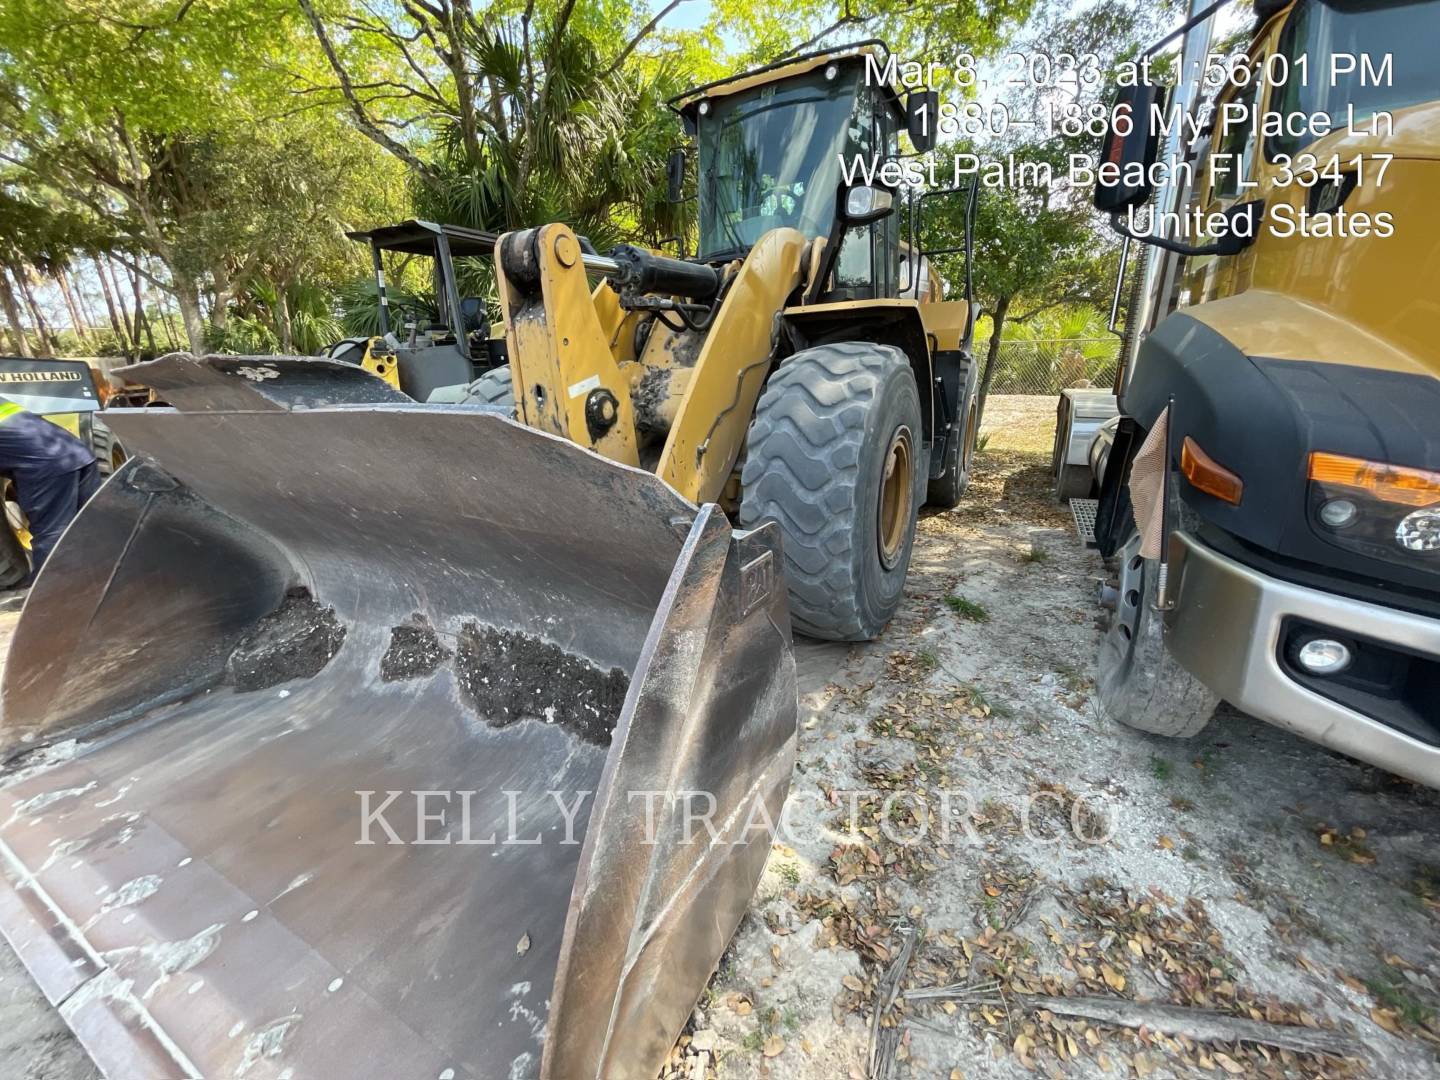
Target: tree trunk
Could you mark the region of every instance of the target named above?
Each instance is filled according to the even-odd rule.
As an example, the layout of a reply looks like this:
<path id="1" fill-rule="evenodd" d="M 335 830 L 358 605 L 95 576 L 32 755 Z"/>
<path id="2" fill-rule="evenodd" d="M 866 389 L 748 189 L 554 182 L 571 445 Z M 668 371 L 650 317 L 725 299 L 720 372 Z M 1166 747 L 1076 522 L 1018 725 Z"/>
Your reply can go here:
<path id="1" fill-rule="evenodd" d="M 136 340 L 139 341 L 140 333 L 143 328 L 152 358 L 157 354 L 156 346 L 152 328 L 148 316 L 145 312 L 145 307 L 141 276 L 137 270 L 127 268 L 130 277 L 135 304 Z"/>
<path id="2" fill-rule="evenodd" d="M 165 329 L 167 341 L 167 350 L 172 350 L 179 346 L 181 341 L 180 333 L 178 333 L 167 306 L 165 306 L 162 299 L 160 310 L 161 319 Z"/>
<path id="3" fill-rule="evenodd" d="M 1005 320 L 1012 298 L 1008 296 L 1001 296 L 997 301 L 992 316 L 993 327 L 984 368 L 978 391 L 977 418 L 976 425 L 978 429 L 983 418 L 987 399 L 997 367 Z"/>
<path id="4" fill-rule="evenodd" d="M 94 265 L 112 330 L 116 338 L 117 345 L 123 355 L 129 356 L 130 352 L 128 337 L 125 333 L 108 276 L 103 261 L 97 256 L 92 260 Z"/>
<path id="5" fill-rule="evenodd" d="M 201 311 L 198 290 L 194 281 L 176 273 L 173 277 L 173 286 L 176 296 L 190 351 L 197 356 L 205 355 L 205 326 Z"/>
<path id="6" fill-rule="evenodd" d="M 277 285 L 276 294 L 276 327 L 282 355 L 294 355 L 292 318 L 286 290 L 283 285 Z"/>
<path id="7" fill-rule="evenodd" d="M 73 293 L 65 269 L 58 269 L 53 276 L 58 286 L 70 317 L 73 331 L 79 344 L 84 348 L 88 348 L 88 337 L 86 325 Z"/>
<path id="8" fill-rule="evenodd" d="M 97 269 L 99 270 L 106 299 L 121 347 L 127 357 L 133 360 L 139 359 L 139 341 L 131 336 L 129 325 L 129 316 L 114 268 L 106 256 L 96 260 Z"/>
<path id="9" fill-rule="evenodd" d="M 166 351 L 169 352 L 181 347 L 181 337 L 170 314 L 170 291 L 158 284 L 163 274 L 168 277 L 168 268 L 153 258 L 150 264 L 151 276 L 150 280 L 155 287 L 156 300 L 161 324 L 164 329 L 166 340 Z"/>
<path id="10" fill-rule="evenodd" d="M 126 275 L 131 286 L 131 293 L 134 303 L 133 316 L 127 325 L 131 337 L 135 344 L 138 355 L 143 348 L 141 333 L 143 314 L 143 300 L 138 289 L 135 286 L 134 275 L 127 270 Z M 116 277 L 117 289 L 123 280 L 117 272 Z"/>
<path id="11" fill-rule="evenodd" d="M 99 324 L 95 316 L 93 307 L 83 288 L 83 276 L 79 284 L 66 272 L 67 282 L 88 332 L 93 333 L 100 328 Z"/>
<path id="12" fill-rule="evenodd" d="M 218 330 L 225 330 L 228 319 L 228 306 L 234 295 L 234 286 L 230 279 L 228 268 L 221 261 L 211 268 L 211 276 L 214 283 L 214 300 L 210 314 L 210 322 Z"/>
<path id="13" fill-rule="evenodd" d="M 7 321 L 12 342 L 17 354 L 23 357 L 30 357 L 32 354 L 25 331 L 22 314 L 5 268 L 0 267 L 0 304 L 3 308 Z"/>
<path id="14" fill-rule="evenodd" d="M 31 285 L 28 269 L 22 267 L 17 274 L 19 287 L 32 318 L 39 342 L 40 349 L 43 354 L 54 356 L 56 352 L 54 341 L 39 305 L 35 298 Z"/>

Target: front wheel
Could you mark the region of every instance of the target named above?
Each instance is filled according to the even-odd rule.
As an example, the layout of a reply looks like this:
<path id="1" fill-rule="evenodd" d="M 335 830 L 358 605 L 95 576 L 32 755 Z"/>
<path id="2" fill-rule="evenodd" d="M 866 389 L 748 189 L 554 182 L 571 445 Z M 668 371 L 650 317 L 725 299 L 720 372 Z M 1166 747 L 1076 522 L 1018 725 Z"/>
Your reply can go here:
<path id="1" fill-rule="evenodd" d="M 1206 727 L 1221 699 L 1177 662 L 1165 646 L 1163 616 L 1153 608 L 1157 590 L 1157 562 L 1140 556 L 1141 537 L 1135 532 L 1116 556 L 1121 563 L 1116 608 L 1099 652 L 1097 702 L 1101 715 L 1138 730 L 1171 737 L 1192 737 Z"/>
<path id="2" fill-rule="evenodd" d="M 925 475 L 919 394 L 908 358 L 897 348 L 869 343 L 835 343 L 804 350 L 783 361 L 764 387 L 749 430 L 739 518 L 745 528 L 774 520 L 781 530 L 792 618 L 798 631 L 812 637 L 831 640 L 868 640 L 878 636 L 899 607 L 914 539 L 917 511 L 923 497 Z"/>

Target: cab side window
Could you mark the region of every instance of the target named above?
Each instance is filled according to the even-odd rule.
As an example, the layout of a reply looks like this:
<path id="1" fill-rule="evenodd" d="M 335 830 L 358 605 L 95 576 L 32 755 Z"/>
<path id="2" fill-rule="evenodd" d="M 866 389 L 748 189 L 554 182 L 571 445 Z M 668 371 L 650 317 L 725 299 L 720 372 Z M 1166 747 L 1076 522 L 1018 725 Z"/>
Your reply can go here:
<path id="1" fill-rule="evenodd" d="M 1252 69 L 1249 84 L 1238 88 L 1217 110 L 1215 118 L 1215 142 L 1211 153 L 1209 169 L 1212 179 L 1211 198 L 1221 200 L 1232 199 L 1240 195 L 1240 180 L 1249 178 L 1254 164 L 1257 140 L 1255 133 L 1256 112 L 1260 73 L 1258 69 Z"/>
<path id="2" fill-rule="evenodd" d="M 874 285 L 875 268 L 872 259 L 871 224 L 845 230 L 839 258 L 834 273 L 836 290 L 848 290 L 847 298 L 870 295 Z M 876 149 L 873 98 L 870 88 L 861 85 L 850 123 L 849 151 L 870 158 Z"/>

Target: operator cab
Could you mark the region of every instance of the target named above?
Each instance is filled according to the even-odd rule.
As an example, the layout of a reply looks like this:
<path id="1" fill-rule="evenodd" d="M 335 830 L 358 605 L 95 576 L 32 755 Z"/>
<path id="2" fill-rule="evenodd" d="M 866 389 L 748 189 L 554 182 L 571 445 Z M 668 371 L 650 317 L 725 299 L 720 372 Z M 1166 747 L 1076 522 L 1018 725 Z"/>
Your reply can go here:
<path id="1" fill-rule="evenodd" d="M 478 292 L 489 279 L 497 234 L 411 219 L 395 225 L 347 234 L 350 239 L 370 245 L 378 306 L 379 342 L 368 345 L 372 356 L 389 352 L 397 361 L 401 389 L 416 400 L 425 401 L 436 388 L 469 383 L 476 375 L 504 361 L 503 339 L 491 341 L 489 314 L 482 298 L 466 292 Z M 405 289 L 405 283 L 417 281 L 417 259 L 428 272 L 428 288 Z M 367 342 L 362 341 L 357 347 L 363 356 Z M 331 352 L 335 358 L 349 359 L 338 352 Z"/>
<path id="2" fill-rule="evenodd" d="M 899 131 L 906 126 L 907 110 L 892 86 L 867 82 L 867 57 L 879 56 L 867 46 L 845 54 L 832 52 L 797 58 L 692 90 L 679 100 L 679 113 L 698 147 L 699 260 L 713 264 L 744 256 L 761 237 L 775 228 L 794 228 L 812 240 L 829 239 L 838 226 L 839 257 L 820 300 L 833 301 L 897 297 L 903 277 L 898 215 L 865 214 L 859 223 L 838 202 L 845 179 L 840 162 L 890 160 L 899 154 Z"/>

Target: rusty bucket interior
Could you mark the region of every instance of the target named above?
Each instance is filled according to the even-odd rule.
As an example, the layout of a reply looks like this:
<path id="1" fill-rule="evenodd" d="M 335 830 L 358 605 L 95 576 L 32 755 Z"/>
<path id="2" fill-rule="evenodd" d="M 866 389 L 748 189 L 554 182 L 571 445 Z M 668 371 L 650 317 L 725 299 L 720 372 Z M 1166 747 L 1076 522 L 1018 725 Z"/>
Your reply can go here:
<path id="1" fill-rule="evenodd" d="M 134 455 L 71 526 L 30 594 L 4 673 L 0 755 L 49 762 L 0 792 L 0 929 L 108 1076 L 655 1076 L 747 906 L 770 847 L 754 820 L 778 820 L 794 760 L 796 688 L 774 530 L 734 533 L 717 508 L 690 505 L 653 475 L 621 466 L 484 409 L 385 402 L 235 409 L 223 395 L 194 411 L 117 410 L 106 418 Z M 687 792 L 707 792 L 707 833 Z"/>

